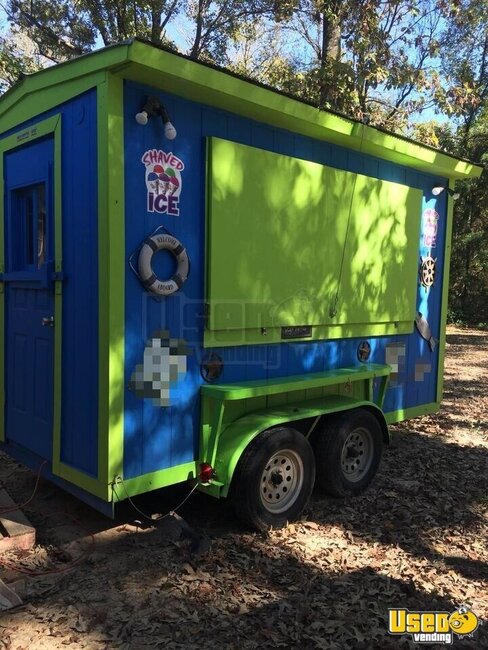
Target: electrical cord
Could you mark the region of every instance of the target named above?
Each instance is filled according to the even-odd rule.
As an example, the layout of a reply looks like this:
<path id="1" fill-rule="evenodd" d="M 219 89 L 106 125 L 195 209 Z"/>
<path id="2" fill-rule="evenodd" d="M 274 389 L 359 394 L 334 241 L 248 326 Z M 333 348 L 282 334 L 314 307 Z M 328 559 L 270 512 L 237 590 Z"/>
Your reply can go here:
<path id="1" fill-rule="evenodd" d="M 346 249 L 348 242 L 349 233 L 351 220 L 353 203 L 355 195 L 358 172 L 354 176 L 354 177 L 350 201 L 346 229 L 344 244 L 342 251 L 341 261 L 338 278 L 337 289 L 335 296 L 330 308 L 329 314 L 332 319 L 337 315 L 337 309 L 341 288 L 344 265 Z M 359 147 L 359 153 L 362 154 L 366 123 L 363 121 L 362 126 L 361 137 Z"/>
<path id="2" fill-rule="evenodd" d="M 90 542 L 90 546 L 86 549 L 77 557 L 65 566 L 41 570 L 34 570 L 14 563 L 5 559 L 0 556 L 0 566 L 18 573 L 34 577 L 62 574 L 70 571 L 83 562 L 94 550 L 96 543 L 95 534 L 87 532 Z M 121 478 L 120 483 L 121 483 L 127 498 L 134 510 L 147 520 L 154 524 L 169 516 L 173 516 L 192 496 L 199 484 L 198 480 L 185 498 L 173 509 L 164 514 L 159 516 L 154 519 L 138 508 L 129 496 L 127 489 L 123 480 Z M 38 470 L 36 482 L 33 492 L 27 501 L 21 505 L 18 505 L 0 510 L 0 516 L 19 509 L 23 508 L 33 500 L 37 492 L 42 470 L 47 461 L 46 459 L 41 464 Z M 63 512 L 48 513 L 50 517 L 58 515 L 70 520 L 83 529 L 83 524 L 69 513 Z M 112 487 L 117 499 L 119 499 L 114 483 Z"/>
<path id="3" fill-rule="evenodd" d="M 40 465 L 38 470 L 37 477 L 34 489 L 31 495 L 28 500 L 24 503 L 19 505 L 15 504 L 14 506 L 6 508 L 0 509 L 0 516 L 6 514 L 13 512 L 17 510 L 22 509 L 28 505 L 34 498 L 37 492 L 43 467 L 47 464 L 48 460 L 44 460 Z M 14 473 L 12 472 L 9 477 Z"/>
<path id="4" fill-rule="evenodd" d="M 156 522 L 160 521 L 166 517 L 171 516 L 179 510 L 189 499 L 195 491 L 199 484 L 198 480 L 185 498 L 174 508 L 163 515 L 153 518 L 145 513 L 136 506 L 129 495 L 123 479 L 120 479 L 118 482 L 122 485 L 127 499 L 136 512 L 149 521 L 154 524 Z M 114 492 L 118 500 L 120 500 L 117 492 L 115 488 L 115 481 L 112 486 Z"/>

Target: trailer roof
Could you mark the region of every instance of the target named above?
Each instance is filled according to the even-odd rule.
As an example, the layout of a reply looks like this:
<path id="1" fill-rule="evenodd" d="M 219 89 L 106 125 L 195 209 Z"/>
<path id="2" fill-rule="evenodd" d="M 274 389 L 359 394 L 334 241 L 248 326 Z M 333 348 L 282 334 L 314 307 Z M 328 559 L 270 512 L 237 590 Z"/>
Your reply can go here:
<path id="1" fill-rule="evenodd" d="M 483 168 L 476 164 L 377 127 L 370 126 L 334 111 L 320 109 L 314 105 L 207 63 L 198 62 L 186 56 L 136 39 L 107 47 L 26 76 L 0 98 L 0 132 L 4 132 L 90 88 L 105 83 L 108 73 L 145 84 L 185 98 L 227 110 L 239 115 L 311 137 L 370 154 L 395 163 L 451 179 L 457 179 L 480 176 Z"/>

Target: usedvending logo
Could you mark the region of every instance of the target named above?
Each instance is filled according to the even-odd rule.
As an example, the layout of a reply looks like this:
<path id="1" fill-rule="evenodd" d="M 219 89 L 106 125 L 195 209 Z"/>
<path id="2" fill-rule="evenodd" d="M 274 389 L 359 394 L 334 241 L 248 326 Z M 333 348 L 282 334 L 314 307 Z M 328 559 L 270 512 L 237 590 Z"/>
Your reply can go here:
<path id="1" fill-rule="evenodd" d="M 182 189 L 182 178 L 181 173 L 184 169 L 184 163 L 172 153 L 166 153 L 160 150 L 152 149 L 145 152 L 140 161 L 145 165 L 145 177 L 147 192 L 147 211 L 174 216 L 179 216 L 179 200 Z"/>
<path id="2" fill-rule="evenodd" d="M 452 644 L 455 637 L 460 638 L 472 636 L 479 625 L 479 619 L 465 604 L 452 613 L 435 611 L 410 611 L 406 609 L 389 609 L 389 621 L 388 632 L 392 635 L 410 635 L 414 643 L 422 644 L 423 643 Z"/>
<path id="3" fill-rule="evenodd" d="M 423 216 L 423 243 L 425 247 L 430 248 L 435 248 L 437 236 L 439 215 L 433 208 L 429 208 L 424 211 Z"/>

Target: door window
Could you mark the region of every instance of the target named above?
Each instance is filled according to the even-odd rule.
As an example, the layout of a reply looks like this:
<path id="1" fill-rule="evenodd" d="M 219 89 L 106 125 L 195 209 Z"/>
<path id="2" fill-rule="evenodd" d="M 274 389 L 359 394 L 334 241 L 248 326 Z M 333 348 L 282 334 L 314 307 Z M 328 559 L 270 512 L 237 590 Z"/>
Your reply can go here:
<path id="1" fill-rule="evenodd" d="M 18 236 L 14 237 L 15 243 L 12 252 L 13 271 L 40 269 L 46 260 L 47 233 L 46 228 L 46 195 L 44 182 L 19 189 L 13 191 L 13 212 L 12 229 Z"/>

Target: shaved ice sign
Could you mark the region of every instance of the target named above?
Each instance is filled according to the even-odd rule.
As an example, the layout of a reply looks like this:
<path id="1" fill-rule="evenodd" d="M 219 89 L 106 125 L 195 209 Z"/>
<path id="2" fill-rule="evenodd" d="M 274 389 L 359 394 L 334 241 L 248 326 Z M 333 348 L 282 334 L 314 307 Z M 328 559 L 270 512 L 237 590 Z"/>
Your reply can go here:
<path id="1" fill-rule="evenodd" d="M 423 211 L 423 243 L 425 247 L 430 248 L 435 248 L 436 244 L 438 227 L 439 214 L 432 208 L 429 208 Z"/>
<path id="2" fill-rule="evenodd" d="M 160 150 L 152 149 L 145 152 L 140 161 L 145 165 L 145 177 L 147 192 L 147 211 L 175 216 L 179 216 L 179 199 L 182 188 L 182 180 L 181 173 L 184 169 L 184 163 L 172 153 L 166 153 Z"/>

